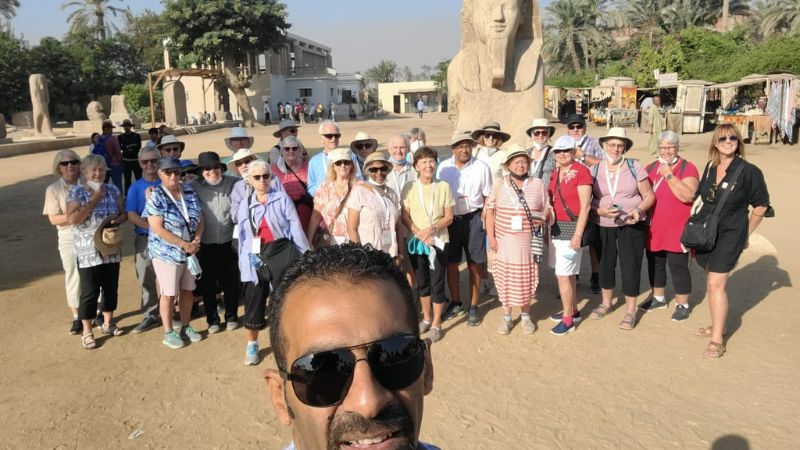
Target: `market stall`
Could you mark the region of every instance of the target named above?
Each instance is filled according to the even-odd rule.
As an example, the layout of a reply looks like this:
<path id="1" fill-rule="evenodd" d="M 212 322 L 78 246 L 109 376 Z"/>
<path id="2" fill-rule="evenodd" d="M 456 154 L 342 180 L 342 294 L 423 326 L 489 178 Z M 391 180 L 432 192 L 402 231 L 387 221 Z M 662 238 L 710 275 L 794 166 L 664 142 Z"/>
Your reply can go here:
<path id="1" fill-rule="evenodd" d="M 600 125 L 627 127 L 636 126 L 638 120 L 637 101 L 637 89 L 634 85 L 634 79 L 626 77 L 610 77 L 600 81 L 598 86 L 591 89 L 589 119 L 593 122 Z"/>
<path id="2" fill-rule="evenodd" d="M 585 88 L 576 88 L 568 87 L 564 88 L 545 86 L 545 108 L 552 116 L 560 121 L 566 120 L 567 117 L 572 114 L 581 114 L 588 109 L 589 90 Z"/>
<path id="3" fill-rule="evenodd" d="M 701 133 L 705 130 L 706 118 L 714 113 L 708 110 L 709 100 L 706 94 L 706 87 L 713 83 L 702 80 L 675 80 L 667 83 L 659 83 L 659 92 L 661 99 L 662 116 L 665 121 L 665 128 L 680 134 L 685 133 Z"/>

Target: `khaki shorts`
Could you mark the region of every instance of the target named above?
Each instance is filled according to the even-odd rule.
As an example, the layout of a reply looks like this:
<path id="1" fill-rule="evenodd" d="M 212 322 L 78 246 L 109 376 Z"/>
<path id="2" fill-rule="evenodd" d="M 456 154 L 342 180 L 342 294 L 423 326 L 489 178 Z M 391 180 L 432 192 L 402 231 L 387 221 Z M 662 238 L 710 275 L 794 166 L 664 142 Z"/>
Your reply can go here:
<path id="1" fill-rule="evenodd" d="M 177 297 L 181 290 L 193 291 L 196 287 L 195 279 L 189 271 L 186 263 L 177 265 L 163 261 L 159 259 L 152 259 L 153 266 L 160 290 L 160 295 L 170 297 Z"/>

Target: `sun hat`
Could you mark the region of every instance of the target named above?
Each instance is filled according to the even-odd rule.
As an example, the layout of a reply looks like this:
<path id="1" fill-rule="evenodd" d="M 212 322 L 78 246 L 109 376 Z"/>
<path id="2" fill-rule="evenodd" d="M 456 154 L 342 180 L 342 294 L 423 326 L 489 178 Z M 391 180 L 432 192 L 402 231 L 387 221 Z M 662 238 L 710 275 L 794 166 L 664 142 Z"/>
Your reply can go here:
<path id="1" fill-rule="evenodd" d="M 501 128 L 498 122 L 494 121 L 489 121 L 483 125 L 481 129 L 475 130 L 471 133 L 472 138 L 477 141 L 482 134 L 487 133 L 494 133 L 498 134 L 503 142 L 507 142 L 510 138 L 510 134 L 501 131 Z"/>
<path id="2" fill-rule="evenodd" d="M 565 123 L 568 127 L 570 124 L 574 124 L 576 123 L 585 126 L 586 124 L 585 120 L 583 116 L 578 114 L 573 114 L 569 115 Z"/>
<path id="3" fill-rule="evenodd" d="M 350 144 L 350 148 L 352 151 L 356 151 L 355 144 L 363 142 L 370 143 L 373 150 L 378 148 L 378 141 L 370 136 L 370 135 L 364 132 L 358 132 L 355 137 L 353 141 L 352 140 Z"/>
<path id="4" fill-rule="evenodd" d="M 503 151 L 505 151 L 505 155 L 503 163 L 504 166 L 508 164 L 510 160 L 518 156 L 523 155 L 530 159 L 530 156 L 527 150 L 518 143 L 512 143 L 508 148 Z"/>
<path id="5" fill-rule="evenodd" d="M 278 128 L 273 134 L 274 137 L 279 138 L 282 131 L 288 128 L 299 128 L 300 126 L 293 120 L 285 119 L 280 121 Z"/>
<path id="6" fill-rule="evenodd" d="M 478 143 L 471 135 L 469 131 L 460 131 L 453 135 L 449 144 L 451 148 L 455 146 L 459 143 L 465 141 L 470 141 L 473 145 L 477 145 Z"/>
<path id="7" fill-rule="evenodd" d="M 577 142 L 572 136 L 565 135 L 558 138 L 553 146 L 553 150 L 561 150 L 565 149 L 574 150 L 577 146 Z"/>
<path id="8" fill-rule="evenodd" d="M 231 151 L 235 151 L 231 145 L 231 140 L 244 138 L 250 140 L 246 148 L 251 148 L 254 142 L 254 137 L 248 135 L 246 129 L 242 127 L 232 127 L 230 133 L 230 135 L 224 139 L 225 144 L 227 148 Z"/>
<path id="9" fill-rule="evenodd" d="M 121 126 L 123 127 L 130 126 L 128 127 L 133 127 L 133 124 L 131 120 L 129 119 L 124 119 L 122 122 Z"/>
<path id="10" fill-rule="evenodd" d="M 236 168 L 236 162 L 249 158 L 256 158 L 256 156 L 249 148 L 243 148 L 236 151 L 231 159 L 227 164 L 227 169 L 234 173 L 238 173 L 238 170 Z"/>
<path id="11" fill-rule="evenodd" d="M 175 158 L 160 158 L 158 165 L 158 170 L 162 170 L 181 169 L 181 165 L 179 160 Z"/>
<path id="12" fill-rule="evenodd" d="M 548 120 L 544 118 L 534 118 L 531 125 L 526 131 L 526 135 L 531 136 L 532 131 L 539 129 L 547 129 L 549 136 L 553 136 L 555 132 L 555 126 L 550 126 Z"/>
<path id="13" fill-rule="evenodd" d="M 160 151 L 162 146 L 173 144 L 179 144 L 182 152 L 185 148 L 185 143 L 177 140 L 176 136 L 171 134 L 167 134 L 162 137 L 160 143 L 156 146 Z"/>
<path id="14" fill-rule="evenodd" d="M 380 162 L 385 163 L 385 165 L 390 166 L 389 161 L 389 155 L 384 151 L 376 151 L 367 156 L 363 167 L 365 170 L 372 164 Z"/>
<path id="15" fill-rule="evenodd" d="M 211 167 L 215 165 L 221 164 L 220 158 L 218 154 L 215 152 L 208 151 L 210 152 L 203 152 L 199 154 L 198 159 L 198 167 L 204 168 Z"/>
<path id="16" fill-rule="evenodd" d="M 118 217 L 114 216 L 109 216 L 104 219 L 95 231 L 93 238 L 95 247 L 102 257 L 105 258 L 119 254 L 121 250 L 121 245 L 123 233 L 120 228 L 120 225 L 116 223 L 111 223 Z"/>
<path id="17" fill-rule="evenodd" d="M 346 160 L 352 161 L 353 155 L 349 148 L 343 147 L 339 147 L 327 153 L 328 158 L 333 165 L 336 162 Z"/>
<path id="18" fill-rule="evenodd" d="M 620 127 L 611 127 L 605 136 L 599 138 L 598 140 L 601 146 L 604 145 L 607 140 L 612 139 L 618 139 L 624 141 L 626 146 L 624 152 L 627 152 L 632 147 L 633 143 L 631 139 L 627 137 L 625 129 Z"/>

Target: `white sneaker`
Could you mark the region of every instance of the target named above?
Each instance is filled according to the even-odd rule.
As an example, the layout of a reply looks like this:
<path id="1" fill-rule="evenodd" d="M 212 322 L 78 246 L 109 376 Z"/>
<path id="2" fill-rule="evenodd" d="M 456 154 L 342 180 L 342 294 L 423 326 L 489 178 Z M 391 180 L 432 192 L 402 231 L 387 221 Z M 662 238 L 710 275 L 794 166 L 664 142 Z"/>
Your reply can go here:
<path id="1" fill-rule="evenodd" d="M 502 318 L 501 323 L 498 327 L 497 332 L 502 335 L 509 335 L 513 326 L 513 322 L 508 320 L 503 319 Z"/>
<path id="2" fill-rule="evenodd" d="M 259 363 L 259 359 L 258 352 L 259 348 L 257 343 L 248 343 L 246 351 L 246 357 L 244 363 L 246 365 L 256 365 Z"/>
<path id="3" fill-rule="evenodd" d="M 533 334 L 536 330 L 536 325 L 529 319 L 522 319 L 521 322 L 522 329 L 524 334 Z"/>

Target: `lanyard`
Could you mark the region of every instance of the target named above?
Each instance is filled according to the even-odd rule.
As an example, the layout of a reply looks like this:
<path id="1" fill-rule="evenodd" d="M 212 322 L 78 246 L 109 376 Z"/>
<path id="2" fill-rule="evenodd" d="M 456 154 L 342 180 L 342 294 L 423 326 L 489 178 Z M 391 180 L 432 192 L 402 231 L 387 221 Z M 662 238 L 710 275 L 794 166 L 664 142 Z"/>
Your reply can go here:
<path id="1" fill-rule="evenodd" d="M 183 219 L 188 233 L 193 240 L 194 234 L 190 228 L 190 218 L 187 207 L 186 203 L 185 196 L 182 195 L 180 206 L 176 200 L 168 190 L 162 186 L 162 190 L 169 198 L 179 211 Z"/>
<path id="2" fill-rule="evenodd" d="M 424 186 L 420 181 L 419 184 L 418 195 L 419 193 L 420 202 L 423 209 L 429 219 L 429 225 L 434 225 L 433 215 L 433 211 L 435 199 L 436 191 L 436 183 L 434 180 L 430 185 L 432 188 L 432 192 L 430 206 L 430 213 L 425 206 L 423 195 L 422 191 Z"/>
<path id="3" fill-rule="evenodd" d="M 624 156 L 620 161 L 616 172 L 613 187 L 611 181 L 611 177 L 607 160 L 604 159 L 603 164 L 605 164 L 607 185 L 608 187 L 612 202 L 613 204 L 618 188 L 619 181 L 621 174 L 624 160 Z"/>

